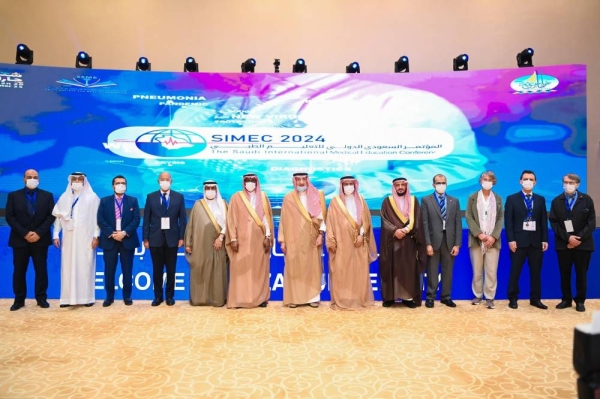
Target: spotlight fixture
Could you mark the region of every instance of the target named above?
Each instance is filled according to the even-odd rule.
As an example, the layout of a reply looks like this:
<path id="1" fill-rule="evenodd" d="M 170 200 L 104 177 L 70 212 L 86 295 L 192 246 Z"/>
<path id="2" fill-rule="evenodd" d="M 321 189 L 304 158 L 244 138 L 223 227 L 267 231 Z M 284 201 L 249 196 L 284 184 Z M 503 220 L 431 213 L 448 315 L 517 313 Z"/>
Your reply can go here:
<path id="1" fill-rule="evenodd" d="M 360 66 L 358 62 L 355 61 L 346 66 L 346 73 L 360 73 Z"/>
<path id="2" fill-rule="evenodd" d="M 466 71 L 468 70 L 468 66 L 469 56 L 466 54 L 462 54 L 453 59 L 453 71 Z"/>
<path id="3" fill-rule="evenodd" d="M 274 68 L 274 73 L 280 73 L 280 63 L 281 65 L 280 59 L 274 59 L 274 64 L 273 62 Z"/>
<path id="4" fill-rule="evenodd" d="M 33 64 L 33 55 L 34 55 L 33 51 L 24 44 L 19 44 L 18 46 L 17 44 L 16 55 L 16 64 L 25 64 L 29 65 Z"/>
<path id="5" fill-rule="evenodd" d="M 198 67 L 198 63 L 195 61 L 194 57 L 187 57 L 183 67 L 183 72 L 197 72 L 199 71 Z"/>
<path id="6" fill-rule="evenodd" d="M 517 63 L 519 68 L 526 67 L 533 67 L 532 58 L 534 54 L 534 50 L 531 48 L 527 48 L 517 54 L 516 59 L 517 59 Z"/>
<path id="7" fill-rule="evenodd" d="M 76 61 L 75 66 L 77 68 L 84 68 L 91 69 L 92 67 L 92 57 L 87 53 L 83 51 L 80 51 L 76 57 Z"/>
<path id="8" fill-rule="evenodd" d="M 307 73 L 307 65 L 304 59 L 300 58 L 299 59 L 298 58 L 293 66 L 292 72 L 295 73 Z"/>
<path id="9" fill-rule="evenodd" d="M 145 57 L 140 57 L 136 64 L 136 71 L 151 71 L 151 64 L 147 58 Z"/>
<path id="10" fill-rule="evenodd" d="M 241 64 L 241 72 L 244 73 L 253 73 L 255 72 L 256 60 L 253 58 L 249 58 Z"/>
<path id="11" fill-rule="evenodd" d="M 408 73 L 409 71 L 409 60 L 407 56 L 403 55 L 394 63 L 394 72 L 397 73 Z"/>

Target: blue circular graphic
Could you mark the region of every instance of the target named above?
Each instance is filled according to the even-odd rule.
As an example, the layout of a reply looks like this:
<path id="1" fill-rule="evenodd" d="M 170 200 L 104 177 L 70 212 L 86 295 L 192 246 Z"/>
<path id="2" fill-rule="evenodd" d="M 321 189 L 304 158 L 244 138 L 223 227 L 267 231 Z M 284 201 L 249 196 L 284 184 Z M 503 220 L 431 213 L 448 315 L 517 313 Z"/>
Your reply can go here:
<path id="1" fill-rule="evenodd" d="M 207 146 L 206 140 L 199 134 L 189 131 L 171 128 L 163 128 L 144 133 L 135 140 L 136 146 L 142 151 L 148 154 L 160 157 L 172 158 L 185 157 L 194 155 L 204 150 Z"/>

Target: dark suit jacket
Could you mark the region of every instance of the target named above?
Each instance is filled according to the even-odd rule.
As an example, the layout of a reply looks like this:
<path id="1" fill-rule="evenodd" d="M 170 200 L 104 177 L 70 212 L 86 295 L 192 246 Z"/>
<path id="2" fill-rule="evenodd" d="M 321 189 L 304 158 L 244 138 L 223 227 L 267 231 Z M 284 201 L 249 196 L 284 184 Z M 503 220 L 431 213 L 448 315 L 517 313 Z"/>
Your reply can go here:
<path id="1" fill-rule="evenodd" d="M 439 250 L 442 242 L 443 234 L 443 221 L 440 208 L 434 193 L 423 198 L 421 202 L 421 208 L 426 245 L 431 245 L 435 251 Z M 462 246 L 462 225 L 459 201 L 456 197 L 453 197 L 446 194 L 446 242 L 449 249 L 451 250 L 453 246 Z"/>
<path id="2" fill-rule="evenodd" d="M 159 247 L 163 245 L 165 238 L 169 248 L 177 247 L 178 241 L 184 239 L 186 225 L 187 221 L 183 194 L 170 190 L 169 207 L 166 215 L 164 215 L 162 205 L 160 191 L 153 192 L 147 195 L 144 213 L 143 228 L 143 241 L 148 240 L 151 247 Z M 161 226 L 161 218 L 166 216 L 170 218 L 170 229 L 164 231 L 164 235 Z"/>
<path id="3" fill-rule="evenodd" d="M 523 231 L 523 223 L 527 217 L 527 209 L 521 191 L 507 197 L 505 205 L 505 229 L 507 242 L 516 242 L 518 247 L 524 247 L 531 246 L 537 248 L 542 248 L 542 242 L 548 242 L 548 222 L 546 206 L 546 202 L 544 197 L 533 193 L 533 213 L 532 218 L 536 223 L 536 231 Z"/>
<path id="4" fill-rule="evenodd" d="M 575 250 L 594 251 L 594 241 L 592 235 L 596 226 L 596 217 L 594 203 L 591 197 L 584 193 L 578 192 L 578 196 L 577 200 L 573 206 L 570 219 L 573 224 L 574 232 L 567 233 L 564 222 L 567 218 L 567 210 L 565 202 L 565 194 L 563 193 L 552 200 L 549 218 L 551 226 L 555 234 L 555 250 L 567 250 L 568 238 L 572 235 L 580 237 L 582 242 Z"/>
<path id="5" fill-rule="evenodd" d="M 115 240 L 109 237 L 116 229 L 115 202 L 114 194 L 102 198 L 98 209 L 97 222 L 101 232 L 99 240 L 99 246 L 105 250 L 110 250 L 114 248 L 116 244 Z M 121 229 L 127 233 L 127 235 L 122 242 L 125 248 L 129 249 L 133 249 L 140 245 L 137 229 L 140 222 L 140 211 L 137 199 L 132 196 L 123 195 L 123 203 L 121 225 Z"/>
<path id="6" fill-rule="evenodd" d="M 31 244 L 36 246 L 48 246 L 52 244 L 52 239 L 50 229 L 55 219 L 52 213 L 55 204 L 52 193 L 38 188 L 36 198 L 36 207 L 34 215 L 30 215 L 27 206 L 28 199 L 26 198 L 25 188 L 7 194 L 8 196 L 6 206 L 6 220 L 11 229 L 8 246 L 13 247 L 25 247 L 30 244 L 24 237 L 32 230 L 39 235 L 40 239 L 35 243 Z"/>

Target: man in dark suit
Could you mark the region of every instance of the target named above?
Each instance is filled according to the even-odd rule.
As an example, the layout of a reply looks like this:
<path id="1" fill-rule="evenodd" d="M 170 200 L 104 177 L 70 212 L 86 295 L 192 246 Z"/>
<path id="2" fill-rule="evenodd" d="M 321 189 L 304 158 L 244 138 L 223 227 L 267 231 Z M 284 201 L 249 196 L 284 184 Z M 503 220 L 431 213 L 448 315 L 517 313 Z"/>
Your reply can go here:
<path id="1" fill-rule="evenodd" d="M 591 197 L 584 193 L 577 191 L 581 181 L 577 174 L 568 174 L 563 177 L 563 186 L 564 192 L 552 200 L 549 218 L 551 226 L 555 234 L 555 248 L 557 253 L 561 280 L 562 300 L 555 308 L 562 309 L 572 306 L 571 274 L 572 266 L 575 265 L 577 296 L 575 297 L 576 311 L 584 312 L 587 287 L 587 273 L 594 248 L 594 240 L 592 235 L 596 227 L 596 217 L 594 203 Z"/>
<path id="2" fill-rule="evenodd" d="M 521 173 L 520 183 L 523 190 L 507 197 L 505 205 L 505 229 L 510 251 L 511 263 L 508 291 L 509 307 L 513 309 L 518 309 L 519 279 L 523 265 L 527 259 L 530 269 L 530 305 L 542 309 L 548 309 L 541 301 L 541 273 L 543 253 L 548 247 L 548 224 L 545 198 L 532 192 L 536 182 L 536 177 L 534 171 L 526 170 Z"/>
<path id="3" fill-rule="evenodd" d="M 160 190 L 148 194 L 145 205 L 143 225 L 143 233 L 144 247 L 150 250 L 153 266 L 154 299 L 150 305 L 157 306 L 163 302 L 163 272 L 166 267 L 166 305 L 174 306 L 175 274 L 178 248 L 183 246 L 186 224 L 186 211 L 183 195 L 170 189 L 172 182 L 171 174 L 164 172 L 159 175 L 158 182 L 160 186 Z"/>
<path id="4" fill-rule="evenodd" d="M 53 195 L 49 192 L 38 188 L 39 178 L 37 171 L 30 169 L 25 172 L 24 177 L 25 188 L 9 193 L 6 205 L 6 220 L 11 229 L 9 240 L 9 246 L 13 248 L 13 288 L 15 300 L 10 310 L 15 311 L 24 306 L 27 293 L 26 280 L 26 274 L 30 258 L 32 259 L 35 271 L 35 296 L 38 306 L 46 309 L 50 306 L 47 300 L 48 277 L 47 268 L 47 260 L 48 248 L 52 242 L 50 228 L 56 218 L 52 214 L 54 203 Z"/>
<path id="5" fill-rule="evenodd" d="M 132 271 L 135 248 L 140 244 L 137 232 L 140 220 L 140 212 L 137 198 L 125 195 L 127 180 L 121 175 L 114 177 L 112 183 L 115 194 L 102 198 L 98 210 L 98 225 L 101 231 L 99 243 L 99 247 L 103 249 L 103 257 L 105 265 L 104 281 L 106 293 L 106 298 L 103 303 L 103 307 L 108 307 L 114 302 L 115 276 L 118 259 L 120 255 L 123 278 L 123 298 L 125 305 L 132 305 Z"/>
<path id="6" fill-rule="evenodd" d="M 440 297 L 442 304 L 451 307 L 457 307 L 451 298 L 453 271 L 453 264 L 462 243 L 462 226 L 459 199 L 446 194 L 447 180 L 444 175 L 439 174 L 433 177 L 433 185 L 435 192 L 423 198 L 421 204 L 421 209 L 428 261 L 427 270 L 427 291 L 426 308 L 433 308 L 438 286 L 438 268 L 441 260 L 441 275 L 442 291 Z"/>

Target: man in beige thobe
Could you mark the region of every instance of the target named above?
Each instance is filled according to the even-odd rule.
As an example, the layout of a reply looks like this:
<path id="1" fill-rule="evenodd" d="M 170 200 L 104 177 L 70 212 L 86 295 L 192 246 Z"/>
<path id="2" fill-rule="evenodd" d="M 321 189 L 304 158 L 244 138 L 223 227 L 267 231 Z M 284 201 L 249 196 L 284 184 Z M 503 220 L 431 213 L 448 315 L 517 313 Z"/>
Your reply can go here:
<path id="1" fill-rule="evenodd" d="M 226 229 L 227 204 L 222 198 L 216 182 L 211 180 L 203 183 L 204 198 L 196 201 L 192 209 L 185 233 L 185 242 L 186 258 L 190 266 L 190 305 L 204 305 L 220 307 L 226 303 L 228 282 L 227 277 L 227 257 L 224 244 Z"/>
<path id="2" fill-rule="evenodd" d="M 293 177 L 294 190 L 285 195 L 282 205 L 280 223 L 278 233 L 278 240 L 285 256 L 283 305 L 294 309 L 298 305 L 307 304 L 315 309 L 319 305 L 323 270 L 322 252 L 323 236 L 325 232 L 325 200 L 323 192 L 316 189 L 310 181 L 307 173 L 295 173 Z"/>
<path id="3" fill-rule="evenodd" d="M 370 213 L 364 198 L 358 194 L 359 182 L 352 176 L 346 176 L 340 179 L 340 191 L 339 196 L 334 197 L 330 203 L 327 213 L 326 227 L 327 227 L 326 245 L 329 255 L 329 262 L 331 302 L 332 309 L 362 309 L 373 305 L 374 299 L 370 275 L 369 265 L 378 258 L 377 251 L 373 234 Z"/>
<path id="4" fill-rule="evenodd" d="M 270 297 L 269 280 L 269 269 L 270 253 L 273 243 L 272 232 L 274 231 L 271 204 L 266 194 L 261 191 L 258 176 L 254 174 L 245 174 L 243 178 L 243 190 L 236 193 L 232 196 L 226 218 L 226 247 L 230 260 L 230 278 L 227 302 L 227 308 L 241 308 L 266 307 Z"/>

